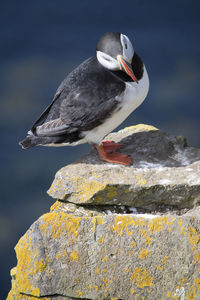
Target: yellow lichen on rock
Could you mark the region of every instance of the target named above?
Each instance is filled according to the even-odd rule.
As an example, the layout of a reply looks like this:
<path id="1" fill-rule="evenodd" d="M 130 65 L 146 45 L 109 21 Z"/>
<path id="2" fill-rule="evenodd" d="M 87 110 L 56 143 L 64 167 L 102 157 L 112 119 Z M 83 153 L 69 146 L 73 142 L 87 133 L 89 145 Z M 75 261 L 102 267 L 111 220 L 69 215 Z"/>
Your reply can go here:
<path id="1" fill-rule="evenodd" d="M 160 271 L 162 271 L 167 262 L 167 261 L 169 258 L 169 256 L 167 256 L 163 257 L 163 259 L 161 261 L 161 265 L 157 265 L 156 268 Z"/>
<path id="2" fill-rule="evenodd" d="M 70 177 L 69 179 L 72 183 L 76 191 L 73 196 L 75 201 L 77 200 L 78 202 L 82 203 L 86 202 L 94 196 L 98 192 L 105 189 L 106 188 L 106 184 L 99 182 L 101 181 L 95 180 L 86 181 L 83 177 L 75 176 L 77 177 Z"/>
<path id="3" fill-rule="evenodd" d="M 100 216 L 97 216 L 93 217 L 91 221 L 93 224 L 92 231 L 95 231 L 97 226 L 97 225 L 101 225 L 104 224 L 104 219 Z"/>
<path id="4" fill-rule="evenodd" d="M 196 253 L 194 257 L 195 257 L 196 263 L 197 261 L 200 265 L 200 251 L 199 249 L 197 253 Z"/>
<path id="5" fill-rule="evenodd" d="M 46 262 L 42 259 L 40 259 L 37 248 L 36 250 L 33 242 L 32 245 L 31 236 L 26 233 L 19 241 L 16 247 L 16 252 L 18 261 L 17 268 L 12 269 L 11 274 L 13 278 L 13 284 L 11 292 L 9 294 L 7 299 L 12 300 L 12 296 L 14 300 L 14 294 L 18 294 L 21 292 L 29 294 L 36 297 L 40 297 L 40 291 L 38 287 L 34 287 L 31 283 L 31 278 L 37 274 L 38 277 L 43 272 L 46 267 Z M 21 299 L 20 298 L 15 299 Z"/>
<path id="6" fill-rule="evenodd" d="M 78 251 L 73 250 L 70 255 L 69 257 L 71 261 L 72 260 L 76 262 L 77 262 L 79 257 L 78 252 Z"/>
<path id="7" fill-rule="evenodd" d="M 135 291 L 132 287 L 130 291 L 131 293 L 132 296 L 135 292 Z"/>
<path id="8" fill-rule="evenodd" d="M 55 201 L 55 203 L 51 206 L 50 211 L 57 211 L 62 205 L 63 204 L 59 201 Z"/>
<path id="9" fill-rule="evenodd" d="M 138 125 L 134 125 L 132 126 L 126 127 L 123 129 L 121 130 L 125 131 L 129 131 L 130 133 L 134 133 L 138 131 L 141 131 L 142 128 L 142 131 L 155 131 L 159 129 L 151 125 L 141 124 L 136 124 Z"/>
<path id="10" fill-rule="evenodd" d="M 146 220 L 143 218 L 134 219 L 132 216 L 126 215 L 119 215 L 115 217 L 115 223 L 111 227 L 112 230 L 118 232 L 119 235 L 122 236 L 122 234 L 126 232 L 128 235 L 132 235 L 133 233 L 130 229 L 131 226 L 140 226 L 142 227 L 146 225 Z"/>
<path id="11" fill-rule="evenodd" d="M 194 281 L 194 283 L 198 290 L 200 290 L 200 278 L 195 278 Z"/>
<path id="12" fill-rule="evenodd" d="M 96 271 L 95 271 L 98 276 L 100 274 L 100 270 L 98 265 L 96 268 Z"/>
<path id="13" fill-rule="evenodd" d="M 147 182 L 147 180 L 143 178 L 139 175 L 136 176 L 137 182 L 137 184 L 141 186 L 146 184 Z"/>
<path id="14" fill-rule="evenodd" d="M 139 232 L 146 241 L 145 243 L 148 245 L 152 244 L 151 243 L 151 237 L 147 234 L 147 230 L 141 229 L 140 228 Z"/>
<path id="15" fill-rule="evenodd" d="M 107 262 L 108 261 L 108 257 L 106 255 L 102 260 L 103 262 Z"/>
<path id="16" fill-rule="evenodd" d="M 42 216 L 42 218 L 43 224 L 40 225 L 40 229 L 42 233 L 46 234 L 48 229 L 49 230 L 52 237 L 52 238 L 56 239 L 57 238 L 65 231 L 67 232 L 69 237 L 70 237 L 72 242 L 74 241 L 78 234 L 79 223 L 81 219 L 82 218 L 78 217 L 71 216 L 63 212 L 51 212 Z"/>
<path id="17" fill-rule="evenodd" d="M 144 248 L 144 249 L 141 250 L 139 254 L 139 258 L 141 259 L 145 259 L 147 256 L 151 256 L 151 251 L 148 250 Z"/>
<path id="18" fill-rule="evenodd" d="M 186 294 L 186 299 L 189 300 L 197 300 L 196 296 L 197 292 L 197 288 L 195 286 L 191 286 Z"/>
<path id="19" fill-rule="evenodd" d="M 155 232 L 158 232 L 164 230 L 164 228 L 168 227 L 174 223 L 175 219 L 176 218 L 171 218 L 171 219 L 170 221 L 168 216 L 164 216 L 162 217 L 157 217 L 153 219 L 150 220 L 148 226 L 149 231 L 151 235 Z"/>
<path id="20" fill-rule="evenodd" d="M 98 239 L 98 244 L 102 244 L 104 241 L 104 237 L 103 236 Z"/>
<path id="21" fill-rule="evenodd" d="M 107 278 L 103 278 L 103 282 L 102 286 L 101 286 L 103 290 L 107 291 L 108 283 L 108 279 Z"/>
<path id="22" fill-rule="evenodd" d="M 77 296 L 80 297 L 84 294 L 79 290 L 77 292 Z"/>
<path id="23" fill-rule="evenodd" d="M 63 186 L 62 186 L 60 182 L 62 177 L 67 181 L 69 186 L 72 187 L 73 191 L 74 191 L 73 196 L 73 201 L 71 202 L 80 203 L 85 203 L 92 198 L 100 191 L 104 190 L 109 182 L 102 183 L 99 179 L 99 175 L 98 172 L 92 172 L 91 177 L 93 179 L 87 180 L 83 177 L 85 176 L 80 176 L 68 173 L 66 175 L 64 168 L 59 171 L 59 176 L 56 176 L 54 181 L 51 186 L 47 192 L 50 195 L 57 195 L 58 193 L 60 196 L 59 200 L 64 200 L 64 192 L 67 195 L 68 188 Z M 63 197 L 59 193 L 59 191 L 62 191 Z M 96 199 L 100 202 L 100 198 Z"/>
<path id="24" fill-rule="evenodd" d="M 197 231 L 194 227 L 189 227 L 188 230 L 188 238 L 190 243 L 193 247 L 192 250 L 194 251 L 197 247 L 197 245 L 200 241 L 200 237 Z"/>
<path id="25" fill-rule="evenodd" d="M 134 284 L 135 284 L 140 288 L 142 288 L 148 286 L 152 286 L 153 284 L 153 279 L 150 275 L 147 270 L 143 268 L 138 268 L 137 266 L 134 271 L 132 275 L 131 274 L 131 279 L 133 283 Z"/>

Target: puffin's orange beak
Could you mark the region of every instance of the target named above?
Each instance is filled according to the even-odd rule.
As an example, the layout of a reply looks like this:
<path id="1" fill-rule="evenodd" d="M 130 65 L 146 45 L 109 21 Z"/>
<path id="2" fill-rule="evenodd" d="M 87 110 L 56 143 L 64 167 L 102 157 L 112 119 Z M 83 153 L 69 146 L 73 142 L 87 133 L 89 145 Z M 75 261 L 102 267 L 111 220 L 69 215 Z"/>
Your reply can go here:
<path id="1" fill-rule="evenodd" d="M 121 69 L 123 71 L 129 75 L 133 80 L 134 82 L 138 83 L 138 81 L 133 72 L 133 70 L 131 64 L 125 60 L 122 56 L 118 56 L 118 58 L 117 58 L 120 63 Z"/>

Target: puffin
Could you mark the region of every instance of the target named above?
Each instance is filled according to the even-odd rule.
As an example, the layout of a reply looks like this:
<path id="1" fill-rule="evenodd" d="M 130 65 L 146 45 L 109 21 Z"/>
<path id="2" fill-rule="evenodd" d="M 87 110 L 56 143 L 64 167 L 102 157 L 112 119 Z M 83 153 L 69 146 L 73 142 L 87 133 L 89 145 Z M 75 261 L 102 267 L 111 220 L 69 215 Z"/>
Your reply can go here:
<path id="1" fill-rule="evenodd" d="M 38 145 L 49 146 L 73 146 L 84 143 L 92 144 L 103 161 L 128 166 L 132 164 L 131 158 L 118 151 L 121 147 L 121 145 L 112 141 L 103 141 L 104 137 L 111 132 L 118 126 L 143 102 L 147 95 L 149 88 L 149 78 L 144 64 L 140 56 L 136 53 L 130 40 L 126 35 L 119 32 L 108 32 L 101 37 L 96 46 L 96 55 L 86 60 L 82 63 L 70 73 L 66 77 L 59 86 L 51 103 L 37 119 L 29 130 L 26 138 L 19 142 L 23 149 L 27 149 Z"/>

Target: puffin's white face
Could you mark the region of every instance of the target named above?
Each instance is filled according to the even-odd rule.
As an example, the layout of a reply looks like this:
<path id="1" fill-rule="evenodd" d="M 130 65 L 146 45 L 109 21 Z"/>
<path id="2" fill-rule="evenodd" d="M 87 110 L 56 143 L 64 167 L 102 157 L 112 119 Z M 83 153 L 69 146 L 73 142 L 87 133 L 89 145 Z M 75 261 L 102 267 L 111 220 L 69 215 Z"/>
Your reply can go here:
<path id="1" fill-rule="evenodd" d="M 104 66 L 106 68 L 113 71 L 118 70 L 120 70 L 120 65 L 118 61 L 118 60 L 103 52 L 99 51 L 97 51 L 97 58 L 100 64 Z"/>
<path id="2" fill-rule="evenodd" d="M 129 39 L 126 35 L 122 34 L 120 34 L 120 40 L 117 42 L 121 44 L 122 52 L 123 53 L 119 53 L 115 56 L 114 57 L 106 53 L 99 50 L 97 50 L 97 58 L 100 64 L 104 66 L 106 68 L 113 71 L 122 70 L 121 59 L 122 58 L 126 61 L 130 63 L 132 62 L 132 60 L 134 53 L 133 47 Z"/>

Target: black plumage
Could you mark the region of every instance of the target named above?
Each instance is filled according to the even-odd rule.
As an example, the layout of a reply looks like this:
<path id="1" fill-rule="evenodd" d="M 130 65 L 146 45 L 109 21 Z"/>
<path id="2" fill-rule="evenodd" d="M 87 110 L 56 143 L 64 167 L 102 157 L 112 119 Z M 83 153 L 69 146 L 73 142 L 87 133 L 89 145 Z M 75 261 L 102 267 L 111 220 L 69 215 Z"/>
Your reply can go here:
<path id="1" fill-rule="evenodd" d="M 20 142 L 23 148 L 29 148 L 38 144 L 63 143 L 72 143 L 77 141 L 83 137 L 81 135 L 83 131 L 90 130 L 101 124 L 104 120 L 108 118 L 116 108 L 118 104 L 116 96 L 121 94 L 125 88 L 125 82 L 117 75 L 102 66 L 98 61 L 96 57 L 92 57 L 84 62 L 70 73 L 64 80 L 59 87 L 51 104 L 46 109 L 33 125 L 31 129 L 31 134 L 27 138 Z"/>

